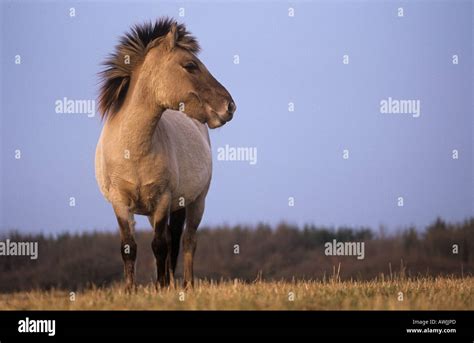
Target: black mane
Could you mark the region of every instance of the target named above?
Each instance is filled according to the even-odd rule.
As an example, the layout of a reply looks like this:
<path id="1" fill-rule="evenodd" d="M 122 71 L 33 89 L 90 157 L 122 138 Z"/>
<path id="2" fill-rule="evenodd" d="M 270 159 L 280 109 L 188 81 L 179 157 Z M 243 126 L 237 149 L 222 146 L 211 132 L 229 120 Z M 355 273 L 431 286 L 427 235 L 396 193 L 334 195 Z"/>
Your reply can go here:
<path id="1" fill-rule="evenodd" d="M 149 48 L 155 46 L 155 42 L 160 38 L 165 37 L 174 24 L 176 26 L 177 38 L 176 45 L 193 53 L 198 53 L 200 49 L 199 45 L 195 37 L 191 36 L 183 24 L 179 24 L 174 20 L 170 18 L 161 18 L 153 23 L 149 22 L 141 25 L 136 25 L 127 33 L 121 37 L 119 43 L 115 48 L 115 52 L 109 56 L 103 64 L 106 68 L 99 73 L 101 81 L 101 85 L 99 97 L 99 110 L 103 118 L 111 116 L 119 109 L 125 98 L 129 84 L 132 71 L 144 58 Z"/>

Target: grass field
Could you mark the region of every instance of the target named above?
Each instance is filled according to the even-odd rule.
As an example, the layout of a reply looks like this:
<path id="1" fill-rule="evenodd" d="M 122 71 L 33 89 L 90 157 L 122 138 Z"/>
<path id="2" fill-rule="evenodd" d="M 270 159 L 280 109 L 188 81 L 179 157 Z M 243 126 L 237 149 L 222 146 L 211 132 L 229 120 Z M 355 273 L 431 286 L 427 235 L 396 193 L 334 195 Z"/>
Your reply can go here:
<path id="1" fill-rule="evenodd" d="M 282 310 L 286 309 L 293 310 L 362 310 L 366 309 L 413 310 L 474 309 L 474 277 L 464 279 L 444 278 L 424 278 L 392 281 L 340 282 L 301 281 L 289 282 L 268 282 L 242 283 L 238 281 L 213 283 L 204 281 L 198 282 L 193 291 L 186 291 L 181 288 L 156 291 L 153 285 L 139 287 L 135 294 L 125 294 L 120 283 L 106 288 L 93 288 L 73 294 L 67 291 L 54 290 L 50 291 L 35 291 L 6 294 L 0 294 L 0 310 L 40 309 L 93 310 L 97 309 L 166 310 L 234 310 Z"/>

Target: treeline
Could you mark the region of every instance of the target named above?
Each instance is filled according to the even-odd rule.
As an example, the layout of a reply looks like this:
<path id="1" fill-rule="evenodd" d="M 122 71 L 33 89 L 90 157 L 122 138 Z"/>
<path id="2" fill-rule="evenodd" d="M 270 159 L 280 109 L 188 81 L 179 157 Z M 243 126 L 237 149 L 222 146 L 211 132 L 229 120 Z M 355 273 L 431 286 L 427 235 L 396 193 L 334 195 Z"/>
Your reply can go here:
<path id="1" fill-rule="evenodd" d="M 195 277 L 219 280 L 236 278 L 249 281 L 259 278 L 268 280 L 300 278 L 311 279 L 359 279 L 413 277 L 421 275 L 452 275 L 460 277 L 472 275 L 474 268 L 474 218 L 458 223 L 447 223 L 440 219 L 421 231 L 411 227 L 388 235 L 382 230 L 375 232 L 366 228 L 340 228 L 336 229 L 307 226 L 301 228 L 283 223 L 274 228 L 266 225 L 205 228 L 199 230 L 195 266 Z M 80 289 L 91 285 L 104 286 L 122 279 L 122 265 L 118 233 L 106 233 L 98 232 L 78 234 L 61 234 L 56 236 L 26 235 L 13 232 L 1 236 L 1 241 L 38 241 L 38 260 L 22 256 L 0 256 L 0 292 L 7 292 L 19 290 L 61 288 L 72 290 Z M 136 238 L 138 246 L 137 279 L 139 283 L 152 282 L 155 274 L 155 260 L 151 249 L 152 231 L 137 231 Z M 325 243 L 335 240 L 339 242 L 364 242 L 364 259 L 359 260 L 356 256 L 325 256 Z M 182 275 L 181 259 L 178 265 L 178 278 Z"/>

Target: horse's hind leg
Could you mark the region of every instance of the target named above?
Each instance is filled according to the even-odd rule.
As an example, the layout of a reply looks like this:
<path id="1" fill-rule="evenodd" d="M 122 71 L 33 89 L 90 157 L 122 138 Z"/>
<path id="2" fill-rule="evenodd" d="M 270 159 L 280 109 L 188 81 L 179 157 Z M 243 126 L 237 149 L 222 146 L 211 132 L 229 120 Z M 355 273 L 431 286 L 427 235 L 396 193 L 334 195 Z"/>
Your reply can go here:
<path id="1" fill-rule="evenodd" d="M 135 285 L 134 275 L 135 273 L 135 264 L 137 252 L 137 245 L 134 238 L 134 227 L 135 223 L 133 215 L 126 206 L 114 205 L 114 209 L 120 229 L 121 245 L 121 253 L 124 265 L 124 273 L 126 285 L 126 291 L 129 292 L 135 289 Z"/>
<path id="2" fill-rule="evenodd" d="M 186 210 L 187 209 L 183 208 L 178 210 L 171 213 L 170 218 L 171 245 L 171 269 L 170 274 L 174 279 L 174 275 L 176 268 L 180 247 L 180 242 L 182 234 L 186 216 Z"/>
<path id="3" fill-rule="evenodd" d="M 193 261 L 197 243 L 196 236 L 196 232 L 202 218 L 204 211 L 206 193 L 203 193 L 192 203 L 187 206 L 186 211 L 186 226 L 183 237 L 184 263 L 184 288 L 194 287 Z"/>

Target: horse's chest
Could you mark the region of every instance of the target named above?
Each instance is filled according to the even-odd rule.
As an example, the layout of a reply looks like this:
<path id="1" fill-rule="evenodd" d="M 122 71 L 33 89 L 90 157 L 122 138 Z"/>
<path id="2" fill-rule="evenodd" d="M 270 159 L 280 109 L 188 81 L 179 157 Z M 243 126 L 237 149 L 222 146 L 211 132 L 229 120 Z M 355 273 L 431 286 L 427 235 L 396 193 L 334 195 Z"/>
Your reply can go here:
<path id="1" fill-rule="evenodd" d="M 113 193 L 118 193 L 122 203 L 125 202 L 132 212 L 141 215 L 152 215 L 155 209 L 157 202 L 163 193 L 165 193 L 169 186 L 169 176 L 161 173 L 160 177 L 156 177 L 150 178 L 150 174 L 146 177 L 136 172 L 130 173 L 113 173 L 111 176 L 112 186 L 116 192 Z"/>
<path id="2" fill-rule="evenodd" d="M 125 195 L 129 202 L 129 207 L 132 212 L 137 214 L 144 215 L 150 215 L 154 212 L 158 200 L 164 191 L 164 187 L 158 182 L 154 182 L 149 184 L 139 184 L 131 185 L 127 188 L 122 188 L 126 193 Z"/>
<path id="3" fill-rule="evenodd" d="M 162 193 L 158 185 L 154 183 L 150 185 L 146 185 L 138 187 L 134 195 L 131 196 L 132 201 L 131 205 L 131 209 L 134 213 L 144 215 L 151 215 L 154 211 L 156 207 L 157 200 Z"/>

